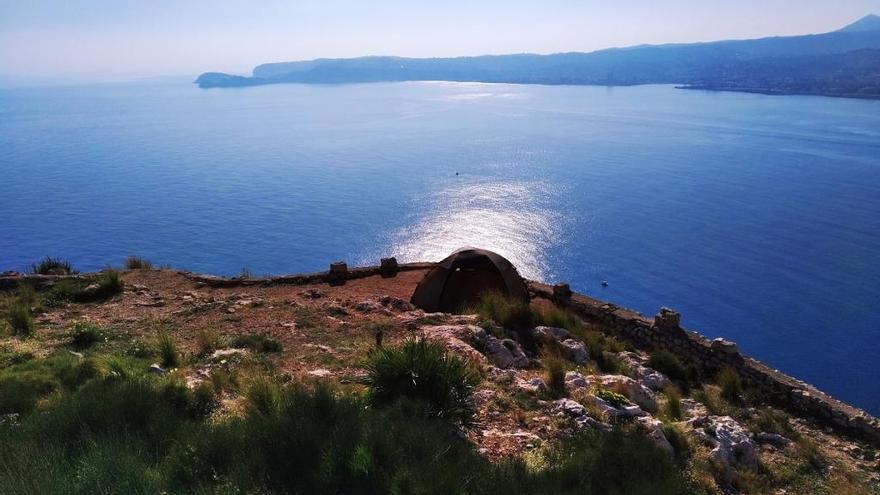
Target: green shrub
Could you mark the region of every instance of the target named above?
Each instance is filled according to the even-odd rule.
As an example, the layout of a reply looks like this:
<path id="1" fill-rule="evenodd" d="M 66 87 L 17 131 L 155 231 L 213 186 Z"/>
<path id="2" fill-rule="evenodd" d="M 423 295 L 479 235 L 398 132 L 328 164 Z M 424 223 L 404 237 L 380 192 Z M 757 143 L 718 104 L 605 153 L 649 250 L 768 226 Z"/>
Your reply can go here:
<path id="1" fill-rule="evenodd" d="M 19 284 L 15 297 L 18 301 L 30 307 L 38 306 L 39 300 L 37 293 L 31 284 L 23 282 Z"/>
<path id="2" fill-rule="evenodd" d="M 96 343 L 104 341 L 104 336 L 99 327 L 89 322 L 84 321 L 80 321 L 75 323 L 71 326 L 70 333 L 71 345 L 76 348 L 83 349 L 90 347 Z"/>
<path id="3" fill-rule="evenodd" d="M 598 332 L 592 331 L 586 333 L 584 341 L 591 359 L 595 361 L 600 370 L 606 373 L 618 374 L 622 373 L 625 368 L 616 354 L 611 351 L 618 349 L 619 344 L 616 340 L 610 339 Z"/>
<path id="4" fill-rule="evenodd" d="M 100 275 L 97 282 L 98 287 L 90 295 L 87 290 L 84 298 L 92 300 L 106 300 L 122 292 L 124 287 L 121 277 L 118 271 L 114 270 L 107 270 Z"/>
<path id="5" fill-rule="evenodd" d="M 279 386 L 273 381 L 265 377 L 260 376 L 253 379 L 248 385 L 245 391 L 245 396 L 251 411 L 260 415 L 269 416 L 277 412 L 280 405 L 281 393 Z"/>
<path id="6" fill-rule="evenodd" d="M 197 418 L 204 418 L 210 416 L 212 412 L 216 409 L 219 403 L 212 384 L 208 382 L 203 382 L 193 388 L 191 392 L 191 398 L 189 406 L 189 410 L 190 414 Z"/>
<path id="7" fill-rule="evenodd" d="M 211 384 L 203 382 L 196 386 L 191 391 L 179 377 L 173 376 L 166 380 L 159 390 L 163 401 L 171 406 L 180 414 L 193 419 L 202 419 L 208 417 L 216 407 L 218 403 Z"/>
<path id="8" fill-rule="evenodd" d="M 686 382 L 688 379 L 688 373 L 686 368 L 679 358 L 674 354 L 666 350 L 657 350 L 650 354 L 647 366 L 663 373 L 671 379 L 680 382 Z"/>
<path id="9" fill-rule="evenodd" d="M 161 360 L 161 365 L 166 368 L 173 368 L 179 366 L 180 362 L 180 356 L 176 345 L 173 339 L 169 333 L 165 331 L 160 331 L 158 335 L 157 344 L 158 349 Z"/>
<path id="10" fill-rule="evenodd" d="M 78 273 L 71 265 L 68 261 L 57 258 L 46 257 L 38 263 L 32 265 L 32 271 L 34 274 L 49 275 L 66 275 Z"/>
<path id="11" fill-rule="evenodd" d="M 146 270 L 153 270 L 153 265 L 150 261 L 138 256 L 129 256 L 125 261 L 124 265 L 126 269 L 131 270 L 139 269 Z"/>
<path id="12" fill-rule="evenodd" d="M 567 361 L 556 354 L 549 353 L 542 356 L 544 368 L 544 379 L 548 388 L 549 395 L 553 398 L 560 398 L 566 396 L 566 389 L 565 376 L 567 369 Z"/>
<path id="13" fill-rule="evenodd" d="M 405 341 L 401 346 L 379 348 L 371 355 L 367 368 L 366 384 L 369 388 L 370 403 L 377 406 L 390 405 L 403 399 L 424 402 L 429 414 L 465 426 L 472 425 L 475 411 L 470 395 L 480 380 L 478 372 L 462 359 L 447 353 L 443 347 L 424 338 Z"/>
<path id="14" fill-rule="evenodd" d="M 521 331 L 532 329 L 540 318 L 527 302 L 507 296 L 499 292 L 493 291 L 482 294 L 475 305 L 467 307 L 463 311 L 467 313 L 476 313 L 483 317 L 494 321 L 506 329 Z"/>
<path id="15" fill-rule="evenodd" d="M 266 414 L 251 414 L 216 422 L 203 421 L 189 409 L 200 392 L 189 392 L 172 381 L 140 378 L 93 379 L 75 391 L 60 393 L 49 401 L 43 413 L 25 416 L 20 427 L 0 429 L 0 485 L 6 493 L 358 493 L 467 493 L 477 495 L 520 493 L 581 494 L 585 493 L 676 494 L 694 493 L 694 489 L 672 462 L 643 435 L 616 430 L 610 433 L 588 430 L 532 453 L 534 464 L 515 458 L 496 464 L 479 455 L 467 440 L 451 432 L 447 422 L 419 415 L 411 417 L 404 404 L 376 409 L 368 407 L 358 395 L 339 395 L 324 386 L 311 390 L 296 386 L 278 389 L 276 406 Z"/>
<path id="16" fill-rule="evenodd" d="M 87 303 L 107 300 L 121 293 L 124 288 L 119 272 L 114 270 L 107 270 L 96 277 L 88 278 L 59 280 L 47 293 L 44 299 L 47 306 L 57 306 L 67 302 Z"/>
<path id="17" fill-rule="evenodd" d="M 249 334 L 235 337 L 231 343 L 231 346 L 235 348 L 246 348 L 258 352 L 282 352 L 282 346 L 278 340 L 270 336 L 262 334 Z"/>
<path id="18" fill-rule="evenodd" d="M 41 359 L 30 359 L 11 364 L 0 371 L 0 414 L 15 412 L 20 413 L 30 412 L 38 401 L 59 388 L 74 390 L 90 380 L 99 376 L 100 372 L 95 362 L 89 359 L 81 360 L 64 352 Z"/>
<path id="19" fill-rule="evenodd" d="M 669 385 L 663 390 L 667 400 L 664 405 L 664 413 L 670 420 L 681 420 L 683 416 L 683 412 L 681 404 L 681 395 L 676 387 Z"/>
<path id="20" fill-rule="evenodd" d="M 673 448 L 677 460 L 681 462 L 687 460 L 691 455 L 691 448 L 686 436 L 677 426 L 670 424 L 663 424 L 662 430 L 667 440 Z"/>
<path id="21" fill-rule="evenodd" d="M 610 433 L 603 433 L 592 430 L 586 430 L 552 448 L 545 456 L 544 462 L 549 468 L 542 476 L 554 481 L 545 486 L 531 487 L 524 493 L 538 493 L 641 494 L 697 494 L 696 487 L 683 478 L 679 468 L 644 435 L 624 432 L 618 429 Z"/>
<path id="22" fill-rule="evenodd" d="M 616 408 L 631 405 L 631 403 L 626 397 L 621 394 L 605 389 L 600 388 L 595 392 L 595 396 L 603 400 L 611 405 Z"/>
<path id="23" fill-rule="evenodd" d="M 718 377 L 718 383 L 721 388 L 721 397 L 729 402 L 734 403 L 739 401 L 742 393 L 742 381 L 736 370 L 728 367 L 721 370 Z"/>
<path id="24" fill-rule="evenodd" d="M 28 337 L 32 335 L 34 331 L 35 325 L 34 319 L 29 305 L 15 298 L 7 307 L 6 312 L 6 320 L 10 327 L 13 335 L 24 337 Z"/>
<path id="25" fill-rule="evenodd" d="M 544 308 L 537 314 L 541 325 L 566 329 L 573 335 L 578 336 L 582 336 L 586 330 L 583 321 L 575 314 L 568 310 L 553 305 Z"/>
<path id="26" fill-rule="evenodd" d="M 213 353 L 220 345 L 220 339 L 217 333 L 205 329 L 199 330 L 196 335 L 197 356 L 206 356 Z"/>
<path id="27" fill-rule="evenodd" d="M 788 415 L 781 411 L 767 407 L 759 410 L 757 414 L 751 423 L 753 433 L 767 432 L 780 434 L 791 439 L 798 439 L 800 436 L 799 432 L 794 428 L 790 422 Z"/>

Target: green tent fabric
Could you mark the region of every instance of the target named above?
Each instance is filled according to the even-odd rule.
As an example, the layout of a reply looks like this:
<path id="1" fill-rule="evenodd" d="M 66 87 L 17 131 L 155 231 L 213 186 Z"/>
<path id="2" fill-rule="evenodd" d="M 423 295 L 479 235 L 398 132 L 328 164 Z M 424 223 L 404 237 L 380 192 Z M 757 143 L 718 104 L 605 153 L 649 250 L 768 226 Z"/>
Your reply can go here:
<path id="1" fill-rule="evenodd" d="M 429 312 L 452 312 L 478 300 L 479 296 L 488 291 L 496 291 L 514 298 L 528 301 L 529 297 L 527 288 L 515 268 L 508 260 L 496 253 L 482 249 L 467 247 L 456 251 L 433 267 L 418 285 L 411 299 L 415 306 Z"/>

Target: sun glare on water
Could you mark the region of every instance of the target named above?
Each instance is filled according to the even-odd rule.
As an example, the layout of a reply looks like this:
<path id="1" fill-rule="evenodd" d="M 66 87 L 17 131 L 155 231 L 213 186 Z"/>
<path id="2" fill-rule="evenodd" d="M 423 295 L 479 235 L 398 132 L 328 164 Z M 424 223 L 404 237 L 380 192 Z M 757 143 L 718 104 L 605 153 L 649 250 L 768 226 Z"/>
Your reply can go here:
<path id="1" fill-rule="evenodd" d="M 392 234 L 393 250 L 401 261 L 439 261 L 457 249 L 466 246 L 479 247 L 497 252 L 512 262 L 524 277 L 542 280 L 549 274 L 549 265 L 546 254 L 559 236 L 560 214 L 540 205 L 541 199 L 552 196 L 550 188 L 542 183 L 492 181 L 449 186 L 417 200 L 429 205 L 415 223 Z"/>

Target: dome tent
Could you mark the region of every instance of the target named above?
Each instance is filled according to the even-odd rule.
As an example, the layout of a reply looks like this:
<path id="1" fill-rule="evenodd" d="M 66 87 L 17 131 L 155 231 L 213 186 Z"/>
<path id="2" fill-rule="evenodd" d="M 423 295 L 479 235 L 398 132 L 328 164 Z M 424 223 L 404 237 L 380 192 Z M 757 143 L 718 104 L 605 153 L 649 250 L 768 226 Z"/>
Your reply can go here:
<path id="1" fill-rule="evenodd" d="M 425 276 L 416 288 L 411 300 L 412 304 L 428 312 L 452 312 L 478 300 L 479 296 L 485 292 L 494 291 L 525 301 L 529 299 L 527 288 L 515 268 L 508 260 L 496 253 L 481 249 L 466 247 L 456 251 L 433 267 Z"/>

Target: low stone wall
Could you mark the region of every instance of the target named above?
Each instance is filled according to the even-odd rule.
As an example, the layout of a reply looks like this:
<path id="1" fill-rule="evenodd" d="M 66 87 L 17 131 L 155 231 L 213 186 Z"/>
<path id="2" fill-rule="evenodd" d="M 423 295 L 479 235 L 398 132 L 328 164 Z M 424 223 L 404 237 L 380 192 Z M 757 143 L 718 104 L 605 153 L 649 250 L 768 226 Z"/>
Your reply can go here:
<path id="1" fill-rule="evenodd" d="M 343 283 L 347 280 L 359 279 L 377 275 L 391 277 L 400 272 L 429 269 L 433 267 L 435 263 L 423 262 L 398 264 L 395 258 L 383 258 L 378 266 L 348 268 L 346 264 L 342 262 L 331 263 L 329 271 L 304 274 L 286 275 L 266 277 L 225 277 L 201 274 L 187 271 L 175 271 L 195 282 L 212 287 L 231 287 L 285 285 L 303 285 L 325 283 Z M 17 289 L 23 281 L 38 287 L 47 287 L 62 279 L 88 279 L 90 274 L 66 275 L 47 275 L 19 274 L 12 274 L 0 275 L 0 291 Z"/>
<path id="2" fill-rule="evenodd" d="M 665 349 L 693 363 L 706 373 L 714 373 L 723 368 L 730 367 L 738 371 L 742 378 L 765 393 L 774 404 L 800 417 L 805 417 L 834 428 L 842 433 L 880 446 L 880 421 L 863 411 L 832 398 L 814 387 L 768 367 L 756 360 L 741 354 L 734 343 L 721 339 L 710 340 L 697 333 L 681 328 L 679 315 L 663 307 L 655 318 L 649 319 L 636 312 L 576 293 L 572 293 L 566 285 L 552 286 L 536 282 L 528 282 L 532 296 L 548 299 L 577 313 L 588 322 L 599 324 L 613 331 L 640 349 L 647 351 Z"/>
<path id="3" fill-rule="evenodd" d="M 391 277 L 400 272 L 429 269 L 433 267 L 436 263 L 423 262 L 398 264 L 394 258 L 382 259 L 382 264 L 378 266 L 348 268 L 346 264 L 342 262 L 331 263 L 329 271 L 307 274 L 289 275 L 260 278 L 230 278 L 192 273 L 193 272 L 178 272 L 198 283 L 202 283 L 208 286 L 215 287 L 262 286 L 279 285 L 304 285 L 324 283 L 335 284 L 340 284 L 346 281 L 373 276 L 380 276 Z"/>

